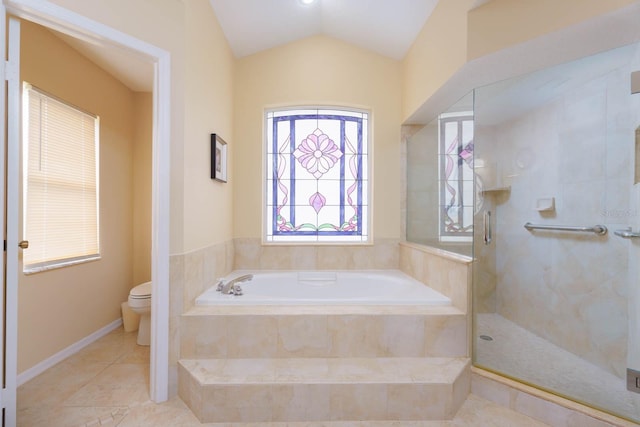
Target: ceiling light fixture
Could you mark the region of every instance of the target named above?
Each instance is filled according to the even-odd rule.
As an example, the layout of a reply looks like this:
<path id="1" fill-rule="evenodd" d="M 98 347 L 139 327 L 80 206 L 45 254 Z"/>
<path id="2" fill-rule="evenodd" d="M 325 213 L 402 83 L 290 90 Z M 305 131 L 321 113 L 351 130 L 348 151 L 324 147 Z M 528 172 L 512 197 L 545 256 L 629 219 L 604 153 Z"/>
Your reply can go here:
<path id="1" fill-rule="evenodd" d="M 309 5 L 315 2 L 315 0 L 299 0 L 301 4 L 305 5 Z"/>

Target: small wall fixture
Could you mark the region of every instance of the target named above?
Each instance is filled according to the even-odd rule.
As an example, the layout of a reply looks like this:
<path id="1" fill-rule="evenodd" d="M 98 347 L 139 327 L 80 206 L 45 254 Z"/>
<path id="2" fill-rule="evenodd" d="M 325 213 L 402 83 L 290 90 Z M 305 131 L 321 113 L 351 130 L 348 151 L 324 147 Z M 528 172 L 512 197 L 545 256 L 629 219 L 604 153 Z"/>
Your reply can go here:
<path id="1" fill-rule="evenodd" d="M 631 73 L 631 93 L 634 94 L 640 93 L 640 71 L 635 71 Z"/>
<path id="2" fill-rule="evenodd" d="M 547 198 L 543 198 L 537 199 L 536 204 L 536 210 L 539 212 L 551 212 L 555 211 L 555 198 L 553 197 L 549 197 Z"/>

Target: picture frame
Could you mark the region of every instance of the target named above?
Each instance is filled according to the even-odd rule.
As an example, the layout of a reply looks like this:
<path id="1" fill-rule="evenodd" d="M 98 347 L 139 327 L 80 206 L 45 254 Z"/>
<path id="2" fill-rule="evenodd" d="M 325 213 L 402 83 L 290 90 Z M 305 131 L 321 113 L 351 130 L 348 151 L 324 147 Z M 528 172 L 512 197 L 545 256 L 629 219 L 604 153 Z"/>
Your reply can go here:
<path id="1" fill-rule="evenodd" d="M 215 134 L 211 134 L 211 179 L 226 183 L 227 181 L 227 144 L 219 135 L 214 133 Z"/>

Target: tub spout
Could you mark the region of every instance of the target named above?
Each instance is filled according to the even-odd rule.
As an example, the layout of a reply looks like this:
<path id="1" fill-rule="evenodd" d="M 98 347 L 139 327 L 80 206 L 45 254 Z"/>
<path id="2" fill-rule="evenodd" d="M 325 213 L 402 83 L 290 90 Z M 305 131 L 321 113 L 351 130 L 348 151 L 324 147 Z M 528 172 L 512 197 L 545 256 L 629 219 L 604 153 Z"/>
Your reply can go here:
<path id="1" fill-rule="evenodd" d="M 242 290 L 238 283 L 240 283 L 252 280 L 254 275 L 248 274 L 246 275 L 240 276 L 236 278 L 231 280 L 225 284 L 221 280 L 218 286 L 218 290 L 223 294 L 242 295 Z"/>

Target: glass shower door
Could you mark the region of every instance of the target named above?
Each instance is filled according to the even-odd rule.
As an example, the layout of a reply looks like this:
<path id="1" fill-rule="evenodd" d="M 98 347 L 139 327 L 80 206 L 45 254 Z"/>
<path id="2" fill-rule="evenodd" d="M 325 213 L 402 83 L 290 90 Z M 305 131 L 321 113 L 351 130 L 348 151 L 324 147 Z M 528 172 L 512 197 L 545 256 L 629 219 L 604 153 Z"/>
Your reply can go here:
<path id="1" fill-rule="evenodd" d="M 475 365 L 629 419 L 640 421 L 640 394 L 627 390 L 627 368 L 640 369 L 640 344 L 634 341 L 638 322 L 640 239 L 618 235 L 640 230 L 635 131 L 640 125 L 640 95 L 632 95 L 629 86 L 631 72 L 640 69 L 640 46 L 631 45 L 481 88 L 475 90 L 475 173 L 483 188 L 476 200 L 474 251 L 474 361 Z M 491 239 L 485 239 L 487 229 L 491 230 Z"/>

